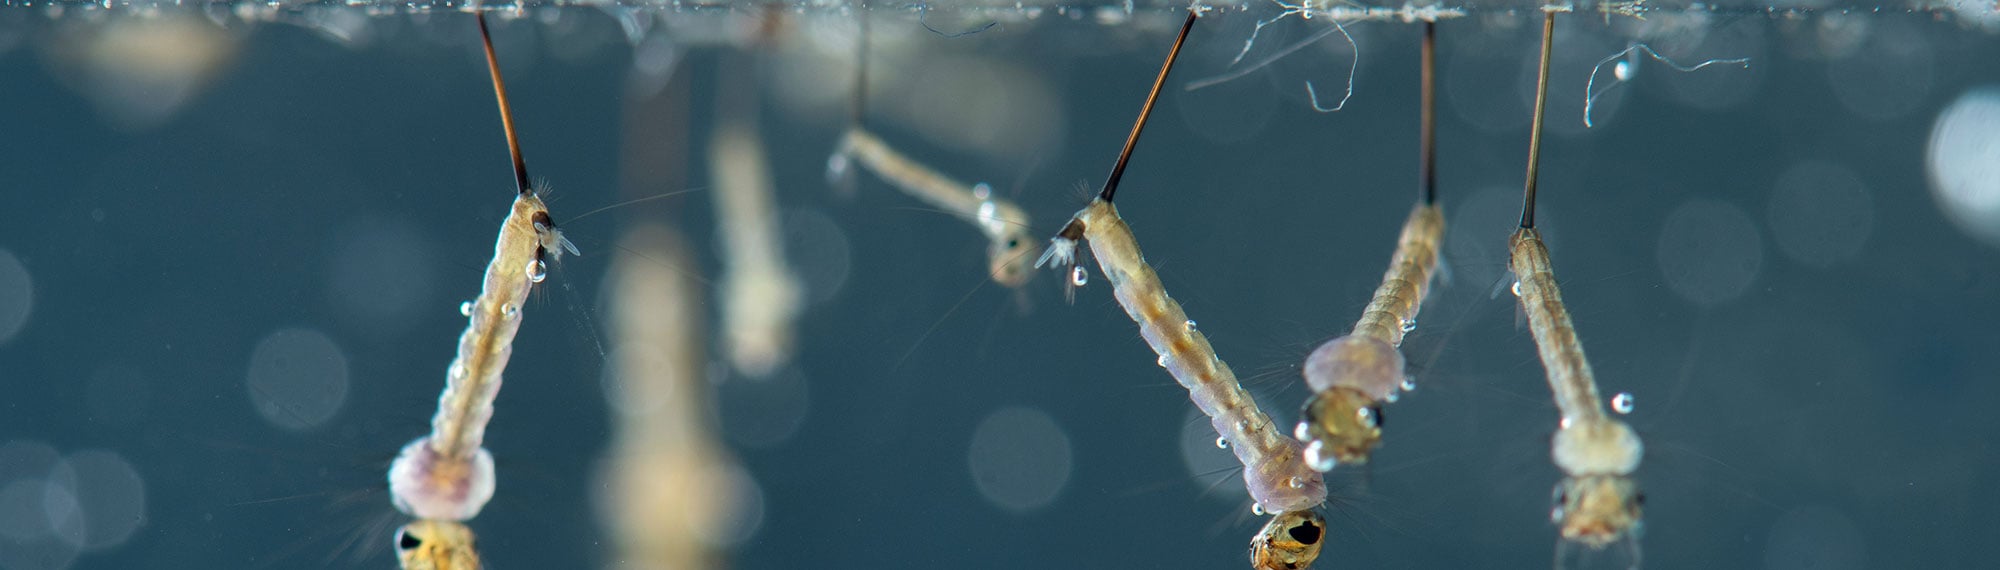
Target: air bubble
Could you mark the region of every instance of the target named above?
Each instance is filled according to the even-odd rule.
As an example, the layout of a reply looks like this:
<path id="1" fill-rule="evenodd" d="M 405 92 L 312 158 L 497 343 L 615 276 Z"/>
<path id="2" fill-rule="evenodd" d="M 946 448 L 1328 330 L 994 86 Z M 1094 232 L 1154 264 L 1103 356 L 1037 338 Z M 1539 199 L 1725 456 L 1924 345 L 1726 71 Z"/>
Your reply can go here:
<path id="1" fill-rule="evenodd" d="M 1219 437 L 1214 442 L 1215 446 L 1219 449 L 1228 449 L 1229 446 L 1227 438 L 1223 437 Z"/>
<path id="2" fill-rule="evenodd" d="M 1324 440 L 1312 440 L 1304 450 L 1304 457 L 1309 467 L 1320 472 L 1329 472 L 1337 466 L 1337 459 L 1326 452 Z"/>
<path id="3" fill-rule="evenodd" d="M 1239 433 L 1247 433 L 1249 430 L 1249 422 L 1245 420 L 1239 420 L 1234 423 L 1235 430 Z"/>
<path id="4" fill-rule="evenodd" d="M 998 218 L 997 205 L 993 202 L 989 200 L 980 202 L 976 212 L 976 219 L 981 225 L 990 227 L 995 225 L 999 220 Z"/>
<path id="5" fill-rule="evenodd" d="M 1252 510 L 1253 515 L 1260 516 L 1264 516 L 1268 513 L 1266 511 L 1260 503 L 1253 503 Z"/>
<path id="6" fill-rule="evenodd" d="M 1614 66 L 1613 71 L 1613 75 L 1617 80 L 1622 82 L 1631 80 L 1632 72 L 1631 70 L 1632 66 L 1630 60 L 1620 60 Z"/>
<path id="7" fill-rule="evenodd" d="M 1627 392 L 1622 392 L 1615 395 L 1611 401 L 1611 407 L 1617 413 L 1622 415 L 1631 413 L 1634 408 L 1634 399 L 1633 395 Z"/>
<path id="8" fill-rule="evenodd" d="M 541 259 L 531 259 L 526 266 L 526 275 L 531 283 L 541 283 L 547 278 L 546 265 Z"/>
<path id="9" fill-rule="evenodd" d="M 470 317 L 472 314 L 475 306 L 475 302 L 467 300 L 461 303 L 459 310 L 462 316 Z"/>
<path id="10" fill-rule="evenodd" d="M 1288 477 L 1287 484 L 1291 489 L 1303 489 L 1305 486 L 1305 480 L 1298 476 Z"/>
<path id="11" fill-rule="evenodd" d="M 845 154 L 836 153 L 829 156 L 826 167 L 826 174 L 829 185 L 837 187 L 847 178 L 850 167 L 850 160 Z"/>
<path id="12" fill-rule="evenodd" d="M 1417 322 L 1415 318 L 1402 320 L 1402 331 L 1406 333 L 1414 331 L 1417 327 Z"/>
<path id="13" fill-rule="evenodd" d="M 1081 266 L 1077 266 L 1072 268 L 1070 279 L 1072 285 L 1078 287 L 1085 286 L 1088 282 L 1089 278 L 1089 274 L 1088 270 Z"/>
<path id="14" fill-rule="evenodd" d="M 1197 321 L 1191 320 L 1186 320 L 1184 324 L 1187 331 L 1192 332 L 1197 331 Z"/>
<path id="15" fill-rule="evenodd" d="M 1573 423 L 1572 418 L 1568 417 L 1563 417 L 1559 422 L 1559 429 L 1569 429 Z"/>
<path id="16" fill-rule="evenodd" d="M 1357 408 L 1357 417 L 1364 425 L 1376 425 L 1376 421 L 1372 408 L 1367 407 Z M 1394 403 L 1395 395 L 1392 393 L 1390 398 L 1385 399 L 1390 403 Z"/>
<path id="17" fill-rule="evenodd" d="M 1392 404 L 1397 402 L 1400 398 L 1400 393 L 1395 391 L 1391 391 L 1384 395 L 1382 399 L 1383 402 Z M 1362 411 L 1364 416 L 1366 415 L 1366 410 L 1365 407 Z"/>
<path id="18" fill-rule="evenodd" d="M 1302 421 L 1295 425 L 1293 433 L 1294 438 L 1301 441 L 1306 441 L 1310 439 L 1310 425 L 1306 422 Z"/>
<path id="19" fill-rule="evenodd" d="M 991 199 L 992 189 L 988 183 L 980 182 L 973 187 L 972 191 L 975 198 L 985 203 L 981 205 L 982 210 L 992 207 L 990 202 L 985 202 Z"/>
<path id="20" fill-rule="evenodd" d="M 1413 377 L 1406 376 L 1399 386 L 1402 392 L 1409 392 L 1417 389 L 1417 385 Z"/>
<path id="21" fill-rule="evenodd" d="M 1167 354 L 1161 354 L 1156 360 L 1157 365 L 1164 368 L 1170 366 L 1172 362 L 1171 356 Z"/>
<path id="22" fill-rule="evenodd" d="M 1518 297 L 1522 296 L 1521 282 L 1515 281 L 1510 287 L 1511 292 L 1514 296 Z"/>
<path id="23" fill-rule="evenodd" d="M 511 319 L 517 317 L 519 313 L 519 308 L 511 303 L 502 305 L 502 313 L 505 318 Z"/>

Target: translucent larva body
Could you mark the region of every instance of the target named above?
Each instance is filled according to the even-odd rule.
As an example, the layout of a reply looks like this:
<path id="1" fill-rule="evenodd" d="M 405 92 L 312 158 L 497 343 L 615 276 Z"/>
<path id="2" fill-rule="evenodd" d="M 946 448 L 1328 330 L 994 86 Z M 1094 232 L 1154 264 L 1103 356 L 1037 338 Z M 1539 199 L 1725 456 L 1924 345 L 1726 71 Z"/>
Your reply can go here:
<path id="1" fill-rule="evenodd" d="M 973 224 L 988 240 L 987 253 L 989 276 L 994 282 L 1011 288 L 1020 287 L 1031 277 L 1035 259 L 1033 252 L 1040 242 L 1028 233 L 1028 215 L 1011 201 L 993 194 L 983 186 L 970 186 L 931 169 L 896 151 L 875 135 L 859 128 L 850 128 L 836 149 L 836 156 L 851 158 L 913 197 Z"/>

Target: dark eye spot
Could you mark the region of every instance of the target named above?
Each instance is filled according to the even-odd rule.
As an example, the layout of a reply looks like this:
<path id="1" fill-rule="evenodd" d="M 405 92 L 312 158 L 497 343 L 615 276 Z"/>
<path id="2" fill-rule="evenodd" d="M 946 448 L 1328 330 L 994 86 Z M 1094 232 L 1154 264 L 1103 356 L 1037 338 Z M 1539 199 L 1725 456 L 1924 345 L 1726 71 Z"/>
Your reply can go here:
<path id="1" fill-rule="evenodd" d="M 422 540 L 416 537 L 405 529 L 399 529 L 396 538 L 398 550 L 407 551 L 420 547 L 422 544 Z"/>
<path id="2" fill-rule="evenodd" d="M 1646 498 L 1645 494 L 1642 492 L 1636 494 L 1634 498 L 1634 503 L 1638 506 L 1642 506 L 1645 504 Z"/>
<path id="3" fill-rule="evenodd" d="M 1302 524 L 1289 529 L 1289 533 L 1293 539 L 1304 545 L 1312 545 L 1317 543 L 1321 537 L 1321 529 L 1311 521 L 1307 521 Z"/>
<path id="4" fill-rule="evenodd" d="M 1007 243 L 1007 249 L 1012 249 L 1020 246 L 1020 242 L 1019 238 L 1010 238 Z"/>
<path id="5" fill-rule="evenodd" d="M 1379 405 L 1370 406 L 1371 409 L 1374 427 L 1381 428 L 1384 424 L 1383 408 Z"/>

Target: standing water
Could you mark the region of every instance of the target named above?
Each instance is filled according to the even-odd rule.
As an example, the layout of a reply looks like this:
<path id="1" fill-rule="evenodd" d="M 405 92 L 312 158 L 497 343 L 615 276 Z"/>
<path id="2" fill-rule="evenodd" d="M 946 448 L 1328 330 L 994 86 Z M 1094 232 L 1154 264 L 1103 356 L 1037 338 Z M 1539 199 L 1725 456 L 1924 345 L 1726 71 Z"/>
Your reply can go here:
<path id="1" fill-rule="evenodd" d="M 1123 275 L 1023 270 L 1103 181 L 1187 12 L 1161 3 L 1026 4 L 979 2 L 490 6 L 491 40 L 534 189 L 578 252 L 503 267 L 533 282 L 527 301 L 494 312 L 520 325 L 483 443 L 498 471 L 494 498 L 466 524 L 487 567 L 994 568 L 1247 568 L 1246 546 L 1259 527 L 1233 453 L 1146 348 L 1110 294 Z M 428 431 L 446 379 L 517 191 L 475 15 L 444 3 L 15 3 L 0 8 L 0 167 L 9 215 L 0 260 L 0 568 L 393 568 L 411 541 L 444 540 L 393 507 L 384 476 L 400 449 Z M 2000 9 L 1990 2 L 1871 5 L 1809 1 L 1770 6 L 1638 2 L 1571 5 L 1554 23 L 1536 219 L 1605 403 L 1644 440 L 1642 562 L 1654 568 L 1963 568 L 1991 563 L 1980 545 L 2000 531 L 1989 435 L 1999 433 L 2000 245 Z M 1542 12 L 1530 3 L 1382 5 L 1206 1 L 1124 173 L 1117 204 L 1161 280 L 1278 427 L 1295 425 L 1308 392 L 1297 365 L 1321 342 L 1346 334 L 1378 285 L 1419 185 L 1419 45 L 1426 19 L 1436 23 L 1436 181 L 1447 230 L 1421 319 L 1401 345 L 1414 391 L 1369 418 L 1387 433 L 1368 461 L 1328 472 L 1321 568 L 1534 568 L 1605 561 L 1556 543 L 1549 441 L 1559 421 L 1508 268 L 1536 91 Z M 944 180 L 928 195 L 837 151 L 855 126 Z M 1273 541 L 1296 541 L 1320 519 L 1292 514 Z"/>

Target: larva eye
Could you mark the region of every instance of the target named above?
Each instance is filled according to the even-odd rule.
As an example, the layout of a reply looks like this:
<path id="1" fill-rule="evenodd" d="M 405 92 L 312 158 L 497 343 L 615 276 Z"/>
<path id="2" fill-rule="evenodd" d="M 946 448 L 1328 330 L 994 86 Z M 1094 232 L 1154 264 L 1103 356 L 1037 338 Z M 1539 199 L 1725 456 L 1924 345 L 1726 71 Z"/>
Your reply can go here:
<path id="1" fill-rule="evenodd" d="M 411 533 L 406 527 L 398 530 L 396 538 L 397 547 L 399 551 L 407 552 L 422 546 L 423 541 Z"/>
<path id="2" fill-rule="evenodd" d="M 1317 544 L 1322 535 L 1321 528 L 1312 521 L 1308 520 L 1299 525 L 1291 528 L 1288 531 L 1292 538 L 1302 544 L 1309 545 Z"/>

